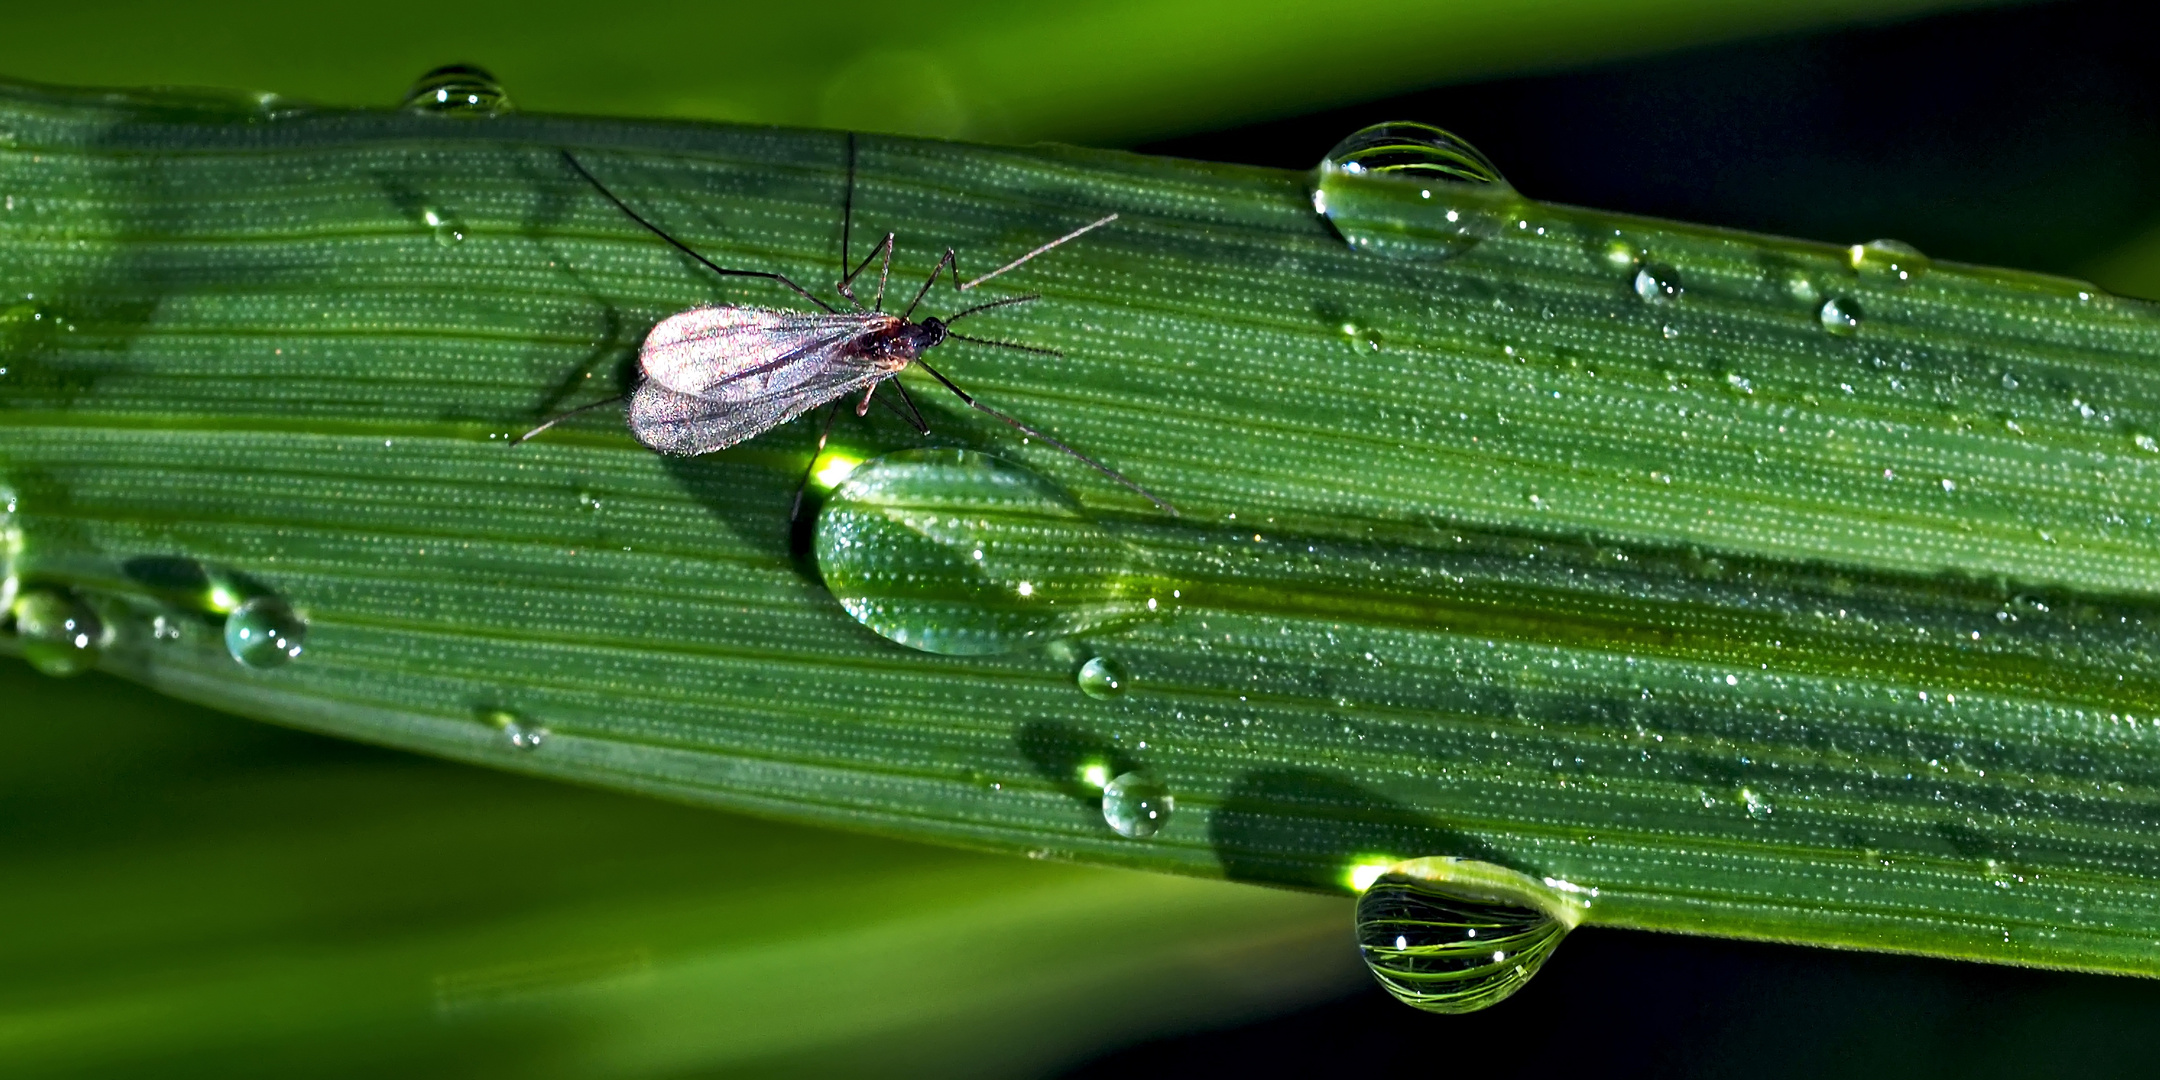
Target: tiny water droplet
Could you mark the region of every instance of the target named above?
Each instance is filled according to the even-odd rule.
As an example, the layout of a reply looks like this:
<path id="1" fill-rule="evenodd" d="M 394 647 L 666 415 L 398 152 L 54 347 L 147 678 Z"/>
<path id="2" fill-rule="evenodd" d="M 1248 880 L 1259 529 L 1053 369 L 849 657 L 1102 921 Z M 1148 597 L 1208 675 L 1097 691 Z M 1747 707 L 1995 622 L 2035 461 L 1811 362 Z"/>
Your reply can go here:
<path id="1" fill-rule="evenodd" d="M 242 603 L 225 618 L 224 637 L 227 650 L 234 660 L 249 668 L 264 669 L 280 666 L 300 656 L 307 633 L 306 623 L 282 600 L 271 596 L 259 596 Z"/>
<path id="2" fill-rule="evenodd" d="M 1901 283 L 1909 282 L 1923 276 L 1932 265 L 1931 260 L 1912 245 L 1897 240 L 1879 239 L 1852 246 L 1848 252 L 1849 262 L 1853 269 L 1865 275 L 1880 277 Z"/>
<path id="3" fill-rule="evenodd" d="M 1174 799 L 1165 786 L 1140 772 L 1126 772 L 1113 779 L 1103 788 L 1102 811 L 1106 823 L 1122 836 L 1135 839 L 1144 839 L 1155 835 L 1167 822 L 1174 810 Z"/>
<path id="4" fill-rule="evenodd" d="M 1683 291 L 1676 273 L 1669 267 L 1658 264 L 1644 264 L 1635 273 L 1632 280 L 1632 289 L 1644 301 L 1659 305 L 1671 303 L 1679 297 Z"/>
<path id="5" fill-rule="evenodd" d="M 1749 788 L 1742 787 L 1735 793 L 1735 797 L 1750 818 L 1759 820 L 1769 817 L 1774 811 L 1774 804 L 1765 796 Z"/>
<path id="6" fill-rule="evenodd" d="M 1520 200 L 1492 163 L 1466 141 L 1438 127 L 1414 122 L 1391 122 L 1360 129 L 1337 144 L 1319 164 L 1312 194 L 1313 206 L 1354 250 L 1389 258 L 1429 262 L 1446 260 L 1499 233 L 1512 218 L 1511 210 Z"/>
<path id="7" fill-rule="evenodd" d="M 816 523 L 813 551 L 826 586 L 849 613 L 869 629 L 897 643 L 922 651 L 951 655 L 999 654 L 1148 615 L 1155 587 L 1143 576 L 1134 550 L 1084 514 L 1065 492 L 1027 468 L 981 452 L 923 448 L 885 455 L 859 466 L 828 497 Z"/>
<path id="8" fill-rule="evenodd" d="M 1819 319 L 1824 329 L 1835 335 L 1848 336 L 1856 333 L 1861 324 L 1862 317 L 1861 310 L 1856 301 L 1843 297 L 1834 297 L 1823 302 L 1819 311 Z"/>
<path id="9" fill-rule="evenodd" d="M 1108 699 L 1120 696 L 1126 688 L 1128 676 L 1122 664 L 1108 657 L 1095 657 L 1088 660 L 1079 670 L 1076 681 L 1080 689 L 1091 698 Z"/>
<path id="10" fill-rule="evenodd" d="M 94 667 L 109 637 L 105 624 L 81 597 L 64 590 L 34 587 L 21 590 L 8 607 L 25 660 L 42 673 L 58 677 L 73 676 Z"/>
<path id="11" fill-rule="evenodd" d="M 431 229 L 435 240 L 440 245 L 446 247 L 454 246 L 464 241 L 466 237 L 465 226 L 447 211 L 431 206 L 422 209 L 422 221 Z"/>
<path id="12" fill-rule="evenodd" d="M 2154 436 L 2141 431 L 2131 433 L 2133 444 L 2140 450 L 2150 453 L 2160 454 L 2160 440 L 2156 440 Z"/>
<path id="13" fill-rule="evenodd" d="M 482 713 L 483 722 L 499 731 L 507 742 L 516 749 L 530 751 L 538 748 L 550 735 L 549 730 L 510 711 L 497 709 Z"/>
<path id="14" fill-rule="evenodd" d="M 1430 858 L 1392 864 L 1358 897 L 1355 932 L 1367 967 L 1387 992 L 1411 1007 L 1434 1013 L 1466 1013 L 1489 1007 L 1524 987 L 1570 930 L 1580 922 L 1584 906 L 1543 883 L 1508 868 L 1466 859 Z"/>
<path id="15" fill-rule="evenodd" d="M 436 116 L 467 118 L 487 118 L 514 111 L 511 100 L 491 73 L 477 66 L 457 64 L 435 68 L 421 76 L 406 93 L 401 105 L 407 111 Z"/>

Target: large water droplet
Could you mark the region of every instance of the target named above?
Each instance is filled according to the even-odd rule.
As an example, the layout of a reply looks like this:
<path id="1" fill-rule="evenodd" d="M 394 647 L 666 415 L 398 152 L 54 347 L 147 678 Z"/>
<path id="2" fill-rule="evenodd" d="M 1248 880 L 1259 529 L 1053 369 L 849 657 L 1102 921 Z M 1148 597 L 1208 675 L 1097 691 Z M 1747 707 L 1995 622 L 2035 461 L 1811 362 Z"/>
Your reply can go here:
<path id="1" fill-rule="evenodd" d="M 1912 245 L 1896 240 L 1880 239 L 1854 245 L 1847 251 L 1851 267 L 1863 274 L 1885 278 L 1898 282 L 1909 282 L 1925 274 L 1931 266 L 1931 260 Z"/>
<path id="2" fill-rule="evenodd" d="M 1439 261 L 1454 257 L 1479 242 L 1499 234 L 1520 198 L 1489 160 L 1464 140 L 1438 127 L 1414 122 L 1392 122 L 1363 128 L 1338 143 L 1320 163 L 1312 193 L 1313 205 L 1352 248 L 1362 252 L 1409 261 Z"/>
<path id="3" fill-rule="evenodd" d="M 47 675 L 63 677 L 79 674 L 94 667 L 109 635 L 105 626 L 88 604 L 70 591 L 35 587 L 21 590 L 9 606 L 8 614 L 12 617 L 25 660 Z"/>
<path id="4" fill-rule="evenodd" d="M 307 631 L 306 623 L 281 599 L 265 596 L 248 600 L 236 608 L 226 617 L 224 632 L 226 646 L 233 659 L 248 667 L 262 669 L 280 666 L 300 656 Z"/>
<path id="5" fill-rule="evenodd" d="M 493 75 L 484 69 L 470 65 L 449 65 L 436 68 L 421 76 L 403 98 L 402 107 L 408 111 L 439 116 L 474 118 L 492 117 L 513 111 L 514 105 Z"/>
<path id="6" fill-rule="evenodd" d="M 1076 681 L 1079 688 L 1090 697 L 1100 699 L 1116 698 L 1124 692 L 1129 677 L 1122 664 L 1108 657 L 1094 657 L 1085 662 L 1077 674 Z"/>
<path id="7" fill-rule="evenodd" d="M 1846 336 L 1856 333 L 1861 325 L 1862 318 L 1861 309 L 1855 300 L 1843 297 L 1833 297 L 1822 304 L 1818 314 L 1821 323 L 1826 330 L 1835 335 Z"/>
<path id="8" fill-rule="evenodd" d="M 1109 781 L 1103 788 L 1102 811 L 1106 823 L 1119 834 L 1128 838 L 1143 839 L 1153 836 L 1166 824 L 1174 809 L 1174 798 L 1163 784 L 1139 772 L 1126 772 Z"/>
<path id="9" fill-rule="evenodd" d="M 1061 490 L 1028 469 L 984 453 L 926 448 L 889 454 L 858 467 L 828 498 L 817 520 L 814 553 L 826 585 L 847 611 L 867 627 L 894 642 L 924 651 L 952 655 L 999 654 L 1147 614 L 1152 588 L 1130 547 L 1091 520 Z"/>
<path id="10" fill-rule="evenodd" d="M 1488 863 L 1452 858 L 1425 858 L 1389 865 L 1360 897 L 1356 909 L 1356 933 L 1363 958 L 1376 979 L 1397 999 L 1427 1012 L 1469 1013 L 1497 1003 L 1525 985 L 1564 937 L 1581 919 L 1584 906 L 1522 873 Z"/>

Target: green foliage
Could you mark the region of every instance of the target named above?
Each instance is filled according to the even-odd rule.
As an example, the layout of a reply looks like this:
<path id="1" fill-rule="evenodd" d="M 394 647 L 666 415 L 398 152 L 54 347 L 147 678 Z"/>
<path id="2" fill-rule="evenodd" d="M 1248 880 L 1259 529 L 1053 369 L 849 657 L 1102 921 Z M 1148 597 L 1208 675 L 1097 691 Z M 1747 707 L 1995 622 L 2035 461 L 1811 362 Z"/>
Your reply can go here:
<path id="1" fill-rule="evenodd" d="M 940 657 L 895 646 L 854 622 L 791 552 L 786 509 L 812 433 L 802 424 L 707 459 L 660 459 L 596 416 L 514 449 L 507 437 L 554 408 L 612 393 L 617 365 L 657 317 L 711 298 L 784 303 L 769 284 L 714 284 L 604 204 L 555 157 L 567 145 L 642 207 L 722 262 L 828 280 L 836 263 L 843 146 L 835 134 L 581 121 L 294 112 L 218 98 L 100 100 L 18 91 L 7 108 L 5 273 L 37 296 L 13 313 L 0 468 L 17 494 L 24 587 L 72 591 L 115 628 L 106 666 L 168 691 L 255 716 L 508 768 L 809 821 L 1060 858 L 1330 889 L 1371 859 L 1471 856 L 1585 889 L 1588 921 L 2116 970 L 2149 971 L 2153 924 L 2151 594 L 2159 394 L 2143 361 L 2160 341 L 2153 312 L 2074 283 L 1523 203 L 1468 253 L 1435 265 L 1356 255 L 1311 211 L 1305 176 L 1063 149 L 1013 151 L 864 138 L 857 229 L 901 233 L 900 280 L 916 280 L 947 241 L 979 268 L 1114 209 L 1121 221 L 1012 277 L 1045 302 L 996 314 L 998 334 L 1063 352 L 1059 358 L 948 346 L 940 361 L 963 384 L 1111 462 L 1185 511 L 1174 519 L 1057 453 L 920 392 L 940 439 L 1002 455 L 1069 489 L 1082 512 L 1134 550 L 1165 603 L 1156 617 L 1001 656 Z M 217 582 L 286 599 L 311 621 L 304 657 L 272 670 L 235 665 L 218 630 Z M 1178 811 L 1145 841 L 1108 829 L 1088 778 L 1135 770 L 1166 783 Z M 837 436 L 860 459 L 921 441 L 884 416 Z M 1075 673 L 1101 655 L 1131 676 L 1113 699 L 1082 693 Z"/>

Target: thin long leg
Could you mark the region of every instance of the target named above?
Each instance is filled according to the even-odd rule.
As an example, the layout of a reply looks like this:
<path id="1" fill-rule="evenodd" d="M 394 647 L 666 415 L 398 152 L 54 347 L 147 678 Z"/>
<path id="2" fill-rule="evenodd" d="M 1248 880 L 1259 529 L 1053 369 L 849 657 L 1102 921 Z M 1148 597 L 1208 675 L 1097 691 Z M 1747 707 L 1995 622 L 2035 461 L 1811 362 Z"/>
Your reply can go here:
<path id="1" fill-rule="evenodd" d="M 718 265 L 663 230 L 639 214 L 611 191 L 566 150 L 562 150 L 562 156 L 567 163 L 611 202 L 635 222 L 717 274 L 768 279 L 781 283 L 830 313 L 838 313 L 836 309 L 785 276 L 777 273 L 724 268 Z"/>
<path id="2" fill-rule="evenodd" d="M 1003 266 L 973 280 L 958 284 L 958 288 L 963 291 L 970 289 L 1011 270 L 1045 253 L 1086 233 L 1116 220 L 1120 215 L 1114 213 L 1067 233 L 1032 250 Z M 955 266 L 955 276 L 957 280 L 958 272 Z"/>
<path id="3" fill-rule="evenodd" d="M 511 445 L 517 445 L 531 439 L 563 421 L 586 412 L 606 406 L 624 402 L 630 396 L 626 394 L 601 400 L 571 409 L 548 419 L 512 441 Z"/>
<path id="4" fill-rule="evenodd" d="M 839 409 L 839 402 L 834 402 L 826 411 L 818 440 L 800 481 L 792 503 L 788 520 L 791 535 L 795 523 L 798 519 L 807 487 L 814 473 L 817 461 L 822 456 Z"/>
<path id="5" fill-rule="evenodd" d="M 1173 506 L 1125 476 L 1075 449 L 1065 443 L 981 402 L 919 359 L 914 362 L 969 406 L 992 416 L 1028 436 L 1039 439 L 1073 457 L 1145 498 L 1172 517 L 1179 513 Z"/>
<path id="6" fill-rule="evenodd" d="M 843 206 L 843 236 L 841 268 L 845 274 L 850 260 L 850 241 L 856 160 L 856 136 L 851 130 L 845 138 L 846 178 Z"/>
<path id="7" fill-rule="evenodd" d="M 956 253 L 954 249 L 948 248 L 907 308 L 901 315 L 902 320 L 910 319 L 913 311 L 925 297 L 942 271 L 951 267 L 953 279 L 957 280 L 959 273 L 957 269 Z"/>
<path id="8" fill-rule="evenodd" d="M 926 435 L 930 434 L 930 428 L 913 402 L 911 397 L 897 378 L 893 378 L 888 380 L 898 394 L 901 400 L 906 407 L 909 415 L 902 418 L 911 419 L 919 434 Z"/>
<path id="9" fill-rule="evenodd" d="M 838 283 L 837 290 L 858 309 L 862 307 L 852 291 L 852 283 L 867 267 L 873 258 L 877 258 L 879 252 L 874 250 Z M 877 310 L 881 310 L 882 298 L 894 248 L 895 234 L 889 232 L 879 246 L 885 256 L 877 294 Z"/>

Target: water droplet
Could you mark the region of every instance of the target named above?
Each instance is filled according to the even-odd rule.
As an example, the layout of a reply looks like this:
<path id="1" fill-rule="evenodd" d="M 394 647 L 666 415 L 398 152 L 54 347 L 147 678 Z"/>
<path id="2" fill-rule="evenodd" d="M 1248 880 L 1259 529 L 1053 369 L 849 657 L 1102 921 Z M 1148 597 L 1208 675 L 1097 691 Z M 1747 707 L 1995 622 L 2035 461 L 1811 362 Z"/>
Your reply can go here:
<path id="1" fill-rule="evenodd" d="M 1106 823 L 1123 837 L 1143 839 L 1153 836 L 1164 826 L 1174 810 L 1174 799 L 1165 786 L 1140 772 L 1126 772 L 1109 781 L 1103 788 L 1102 811 Z"/>
<path id="2" fill-rule="evenodd" d="M 94 667 L 110 636 L 104 623 L 84 600 L 69 591 L 34 587 L 21 590 L 9 606 L 24 658 L 36 669 L 50 676 L 63 677 L 79 674 Z"/>
<path id="3" fill-rule="evenodd" d="M 987 454 L 953 449 L 921 449 L 890 454 L 859 466 L 828 498 L 818 518 L 813 548 L 825 584 L 846 610 L 866 627 L 895 642 L 919 650 L 950 655 L 996 655 L 1148 614 L 1155 589 L 1141 573 L 1134 550 L 1085 515 L 1065 493 L 1033 471 Z"/>
<path id="4" fill-rule="evenodd" d="M 436 68 L 421 76 L 403 98 L 402 106 L 406 111 L 438 116 L 469 118 L 487 118 L 514 111 L 511 100 L 491 73 L 477 66 L 465 65 L 449 65 Z"/>
<path id="5" fill-rule="evenodd" d="M 530 751 L 538 748 L 551 734 L 548 729 L 507 710 L 490 710 L 482 713 L 482 721 L 500 732 L 506 741 L 516 749 Z"/>
<path id="6" fill-rule="evenodd" d="M 1932 265 L 1931 260 L 1912 245 L 1896 240 L 1880 239 L 1854 245 L 1847 251 L 1852 268 L 1866 275 L 1882 277 L 1898 282 L 1908 282 L 1923 276 Z"/>
<path id="7" fill-rule="evenodd" d="M 1861 310 L 1856 301 L 1842 297 L 1834 297 L 1822 303 L 1819 313 L 1820 322 L 1827 331 L 1835 335 L 1846 336 L 1856 333 L 1860 326 L 1862 318 Z"/>
<path id="8" fill-rule="evenodd" d="M 1365 963 L 1381 985 L 1401 1002 L 1434 1013 L 1468 1013 L 1496 1004 L 1526 984 L 1559 943 L 1582 919 L 1583 905 L 1535 879 L 1498 865 L 1455 858 L 1426 858 L 1391 865 L 1361 894 L 1356 907 L 1356 934 Z"/>
<path id="9" fill-rule="evenodd" d="M 1449 259 L 1502 232 L 1520 199 L 1489 160 L 1467 142 L 1440 128 L 1415 122 L 1391 122 L 1363 128 L 1338 143 L 1318 165 L 1312 204 L 1354 250 L 1390 258 L 1428 262 Z"/>
<path id="10" fill-rule="evenodd" d="M 265 669 L 280 666 L 301 655 L 307 632 L 306 623 L 283 601 L 270 595 L 249 599 L 232 610 L 225 620 L 224 637 L 227 650 L 234 660 L 250 668 Z"/>
<path id="11" fill-rule="evenodd" d="M 435 240 L 441 246 L 450 247 L 463 242 L 466 237 L 465 226 L 447 211 L 431 206 L 423 209 L 421 214 L 423 222 L 431 229 Z"/>
<path id="12" fill-rule="evenodd" d="M 1669 267 L 1658 264 L 1644 264 L 1636 272 L 1632 280 L 1632 288 L 1641 299 L 1654 304 L 1667 304 L 1677 299 L 1683 291 L 1676 273 Z"/>
<path id="13" fill-rule="evenodd" d="M 1124 692 L 1129 678 L 1122 664 L 1108 657 L 1094 657 L 1083 664 L 1078 673 L 1076 681 L 1080 689 L 1091 698 L 1108 699 L 1118 697 Z"/>
<path id="14" fill-rule="evenodd" d="M 1750 818 L 1760 820 L 1768 817 L 1774 812 L 1775 806 L 1768 797 L 1749 788 L 1742 787 L 1735 793 L 1735 797 Z"/>

